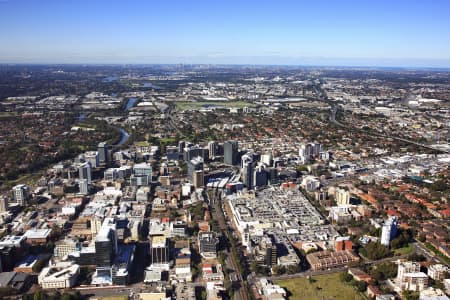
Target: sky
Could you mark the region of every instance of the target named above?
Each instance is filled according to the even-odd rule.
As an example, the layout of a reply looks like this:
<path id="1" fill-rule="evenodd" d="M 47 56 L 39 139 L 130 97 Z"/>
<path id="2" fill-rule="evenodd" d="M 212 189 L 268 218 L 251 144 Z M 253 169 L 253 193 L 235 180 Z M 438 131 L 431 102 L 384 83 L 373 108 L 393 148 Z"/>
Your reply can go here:
<path id="1" fill-rule="evenodd" d="M 421 67 L 450 67 L 450 0 L 412 0 L 306 1 L 280 1 L 188 0 L 181 1 L 99 0 L 0 0 L 0 63 L 160 64 L 164 63 L 252 64 L 299 65 L 380 66 Z"/>

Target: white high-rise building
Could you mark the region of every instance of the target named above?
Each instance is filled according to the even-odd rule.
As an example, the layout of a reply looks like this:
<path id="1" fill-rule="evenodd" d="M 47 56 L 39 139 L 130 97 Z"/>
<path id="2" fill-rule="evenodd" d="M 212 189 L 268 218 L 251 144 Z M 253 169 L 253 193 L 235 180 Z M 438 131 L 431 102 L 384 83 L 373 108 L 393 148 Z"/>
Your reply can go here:
<path id="1" fill-rule="evenodd" d="M 20 184 L 13 187 L 13 195 L 15 202 L 21 206 L 22 206 L 26 205 L 28 200 L 30 196 L 30 191 L 28 186 L 24 184 Z"/>
<path id="2" fill-rule="evenodd" d="M 136 175 L 144 175 L 149 176 L 150 180 L 152 176 L 152 168 L 150 164 L 146 163 L 138 163 L 133 166 L 133 174 Z"/>
<path id="3" fill-rule="evenodd" d="M 89 193 L 89 184 L 87 179 L 80 179 L 78 183 L 79 187 L 79 193 L 85 195 Z"/>
<path id="4" fill-rule="evenodd" d="M 309 143 L 305 144 L 301 144 L 300 147 L 299 152 L 299 156 L 301 163 L 306 163 L 310 161 L 315 158 L 319 158 L 320 152 L 322 152 L 322 145 L 318 143 Z"/>
<path id="5" fill-rule="evenodd" d="M 349 205 L 350 203 L 350 192 L 346 190 L 341 188 L 337 188 L 335 192 L 335 199 L 338 206 L 342 206 Z"/>
<path id="6" fill-rule="evenodd" d="M 243 168 L 248 164 L 246 163 L 251 163 L 253 162 L 253 158 L 252 156 L 248 154 L 244 154 L 241 158 L 241 168 Z"/>
<path id="7" fill-rule="evenodd" d="M 389 246 L 391 240 L 395 237 L 397 233 L 398 223 L 398 219 L 396 216 L 392 216 L 387 220 L 386 220 L 382 227 L 381 240 L 381 244 L 385 246 Z"/>
<path id="8" fill-rule="evenodd" d="M 271 166 L 272 164 L 273 157 L 271 153 L 265 153 L 267 154 L 262 154 L 261 157 L 260 161 L 266 165 L 267 166 Z"/>
<path id="9" fill-rule="evenodd" d="M 99 156 L 97 151 L 89 151 L 84 154 L 84 158 L 85 162 L 90 162 L 91 164 L 91 168 L 97 168 L 99 165 Z"/>
<path id="10" fill-rule="evenodd" d="M 79 169 L 79 179 L 82 180 L 87 180 L 87 184 L 91 184 L 92 180 L 92 167 L 90 162 L 86 162 L 79 166 L 78 171 Z"/>

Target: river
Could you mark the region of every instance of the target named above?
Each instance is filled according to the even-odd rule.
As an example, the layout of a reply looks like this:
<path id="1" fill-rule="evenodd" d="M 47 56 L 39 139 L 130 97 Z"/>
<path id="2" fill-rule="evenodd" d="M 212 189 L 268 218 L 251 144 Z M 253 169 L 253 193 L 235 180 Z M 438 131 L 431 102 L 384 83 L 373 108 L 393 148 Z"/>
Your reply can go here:
<path id="1" fill-rule="evenodd" d="M 131 97 L 133 98 L 129 98 L 126 105 L 124 109 L 125 111 L 129 111 L 135 104 L 138 100 L 139 99 L 135 98 Z"/>
<path id="2" fill-rule="evenodd" d="M 122 145 L 127 142 L 130 136 L 129 133 L 122 128 L 118 128 L 121 134 L 121 138 L 119 142 L 113 146 L 118 147 Z"/>

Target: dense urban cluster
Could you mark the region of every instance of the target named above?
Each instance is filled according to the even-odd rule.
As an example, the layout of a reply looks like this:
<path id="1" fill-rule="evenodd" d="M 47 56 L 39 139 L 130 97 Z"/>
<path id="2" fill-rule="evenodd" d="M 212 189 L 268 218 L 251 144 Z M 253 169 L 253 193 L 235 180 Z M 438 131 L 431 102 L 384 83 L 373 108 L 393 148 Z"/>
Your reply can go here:
<path id="1" fill-rule="evenodd" d="M 0 196 L 0 297 L 15 299 L 69 299 L 121 297 L 125 299 L 288 299 L 296 299 L 291 283 L 299 280 L 312 287 L 323 276 L 337 276 L 340 285 L 351 287 L 352 299 L 447 299 L 450 292 L 450 74 L 444 71 L 368 70 L 361 69 L 184 65 L 164 66 L 85 67 L 69 66 L 0 66 L 0 178 L 3 192 Z"/>

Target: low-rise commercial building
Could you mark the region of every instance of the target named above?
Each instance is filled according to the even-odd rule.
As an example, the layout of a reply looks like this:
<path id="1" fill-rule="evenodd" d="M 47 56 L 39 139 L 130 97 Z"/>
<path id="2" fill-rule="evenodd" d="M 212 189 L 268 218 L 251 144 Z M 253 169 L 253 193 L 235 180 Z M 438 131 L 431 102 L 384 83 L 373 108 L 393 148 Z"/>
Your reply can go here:
<path id="1" fill-rule="evenodd" d="M 79 265 L 65 262 L 60 263 L 44 268 L 41 272 L 38 277 L 38 282 L 43 289 L 49 289 L 68 288 L 73 287 L 76 283 L 80 270 Z"/>
<path id="2" fill-rule="evenodd" d="M 329 268 L 333 268 L 345 266 L 349 263 L 359 261 L 359 257 L 355 255 L 352 251 L 346 250 L 342 251 L 335 252 L 327 251 L 321 251 L 309 254 L 305 257 L 313 270 L 324 270 Z"/>

